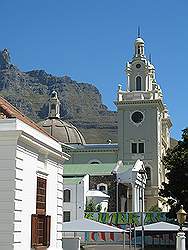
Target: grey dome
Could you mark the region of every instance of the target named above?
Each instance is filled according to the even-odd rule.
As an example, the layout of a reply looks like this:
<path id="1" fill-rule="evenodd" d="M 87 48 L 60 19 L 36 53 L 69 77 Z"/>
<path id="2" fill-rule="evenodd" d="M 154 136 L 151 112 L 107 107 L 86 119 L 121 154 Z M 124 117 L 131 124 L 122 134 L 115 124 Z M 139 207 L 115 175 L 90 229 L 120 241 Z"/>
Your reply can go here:
<path id="1" fill-rule="evenodd" d="M 49 118 L 39 123 L 40 126 L 44 128 L 43 129 L 60 142 L 67 144 L 85 144 L 85 140 L 83 136 L 75 126 L 74 126 L 70 123 L 65 122 L 58 118 Z"/>

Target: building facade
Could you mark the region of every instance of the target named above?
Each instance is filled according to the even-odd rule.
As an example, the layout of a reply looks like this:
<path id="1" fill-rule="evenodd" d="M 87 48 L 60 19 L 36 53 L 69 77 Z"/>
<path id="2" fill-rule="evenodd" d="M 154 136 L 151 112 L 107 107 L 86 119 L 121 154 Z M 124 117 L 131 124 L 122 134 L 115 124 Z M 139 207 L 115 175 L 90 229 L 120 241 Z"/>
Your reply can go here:
<path id="1" fill-rule="evenodd" d="M 83 136 L 78 135 L 79 139 L 71 140 L 61 142 L 68 143 L 72 147 L 63 146 L 63 149 L 72 156 L 70 160 L 67 164 L 93 164 L 116 163 L 121 160 L 125 165 L 131 162 L 133 166 L 139 158 L 143 161 L 147 175 L 147 182 L 145 196 L 145 208 L 148 210 L 154 206 L 158 206 L 164 210 L 166 209 L 163 205 L 163 200 L 159 197 L 158 192 L 162 182 L 165 180 L 165 171 L 162 163 L 162 159 L 170 145 L 170 136 L 169 131 L 172 124 L 169 117 L 167 108 L 163 100 L 163 95 L 155 76 L 155 67 L 145 55 L 145 44 L 142 38 L 138 37 L 135 41 L 134 46 L 134 54 L 132 60 L 126 64 L 127 82 L 125 91 L 120 84 L 118 87 L 117 96 L 115 103 L 117 107 L 118 121 L 118 139 L 117 143 L 99 144 L 89 144 L 85 143 Z M 56 106 L 60 104 L 56 95 L 56 101 L 50 101 L 51 111 L 53 107 L 56 112 L 60 109 Z M 53 112 L 53 116 L 58 119 L 59 115 Z M 68 137 L 72 139 L 72 131 Z M 130 197 L 132 197 L 132 191 L 130 191 Z"/>
<path id="2" fill-rule="evenodd" d="M 69 155 L 63 152 L 60 144 L 37 125 L 21 113 L 4 99 L 0 97 L 0 249 L 7 250 L 28 250 L 32 249 L 45 250 L 45 249 L 54 250 L 62 249 L 62 234 L 63 212 L 63 165 L 64 161 L 69 159 Z"/>

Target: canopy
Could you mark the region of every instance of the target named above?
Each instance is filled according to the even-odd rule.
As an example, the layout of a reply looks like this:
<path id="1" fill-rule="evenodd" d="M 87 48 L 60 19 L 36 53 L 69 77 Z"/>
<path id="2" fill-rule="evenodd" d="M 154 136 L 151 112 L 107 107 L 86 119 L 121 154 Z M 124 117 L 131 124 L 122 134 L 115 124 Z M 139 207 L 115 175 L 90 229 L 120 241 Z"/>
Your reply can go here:
<path id="1" fill-rule="evenodd" d="M 156 222 L 158 223 L 147 224 L 149 225 L 144 225 L 144 231 L 178 231 L 180 227 L 179 225 L 175 225 L 170 223 L 164 222 Z M 141 231 L 142 229 L 142 227 L 140 226 L 138 227 L 136 227 L 135 230 L 137 231 Z M 183 228 L 184 231 L 188 231 L 188 228 Z"/>
<path id="2" fill-rule="evenodd" d="M 109 198 L 110 196 L 98 190 L 88 190 L 86 194 L 87 197 L 96 197 Z"/>
<path id="3" fill-rule="evenodd" d="M 108 224 L 103 224 L 95 221 L 84 218 L 82 219 L 80 219 L 68 222 L 64 222 L 62 228 L 64 229 L 61 231 L 66 232 L 114 232 L 119 233 L 126 232 L 125 230 L 117 228 L 117 227 L 106 225 Z"/>

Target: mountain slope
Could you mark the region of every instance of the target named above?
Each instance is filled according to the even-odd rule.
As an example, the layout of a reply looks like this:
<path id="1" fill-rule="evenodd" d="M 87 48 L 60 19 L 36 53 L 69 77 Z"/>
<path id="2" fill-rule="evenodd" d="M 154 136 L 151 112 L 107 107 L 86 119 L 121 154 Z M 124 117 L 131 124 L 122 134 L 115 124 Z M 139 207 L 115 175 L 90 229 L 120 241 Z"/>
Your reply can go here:
<path id="1" fill-rule="evenodd" d="M 69 76 L 57 77 L 47 73 L 43 70 L 34 70 L 27 72 L 22 72 L 15 66 L 10 63 L 10 56 L 8 50 L 5 49 L 0 52 L 0 94 L 27 116 L 36 121 L 44 119 L 48 116 L 48 102 L 49 96 L 52 90 L 57 90 L 61 105 L 61 116 L 63 120 L 68 121 L 75 125 L 83 134 L 87 143 L 105 143 L 109 138 L 113 142 L 117 142 L 117 116 L 116 112 L 109 111 L 107 107 L 102 102 L 101 95 L 98 89 L 94 85 L 86 83 L 79 83 L 71 79 Z"/>

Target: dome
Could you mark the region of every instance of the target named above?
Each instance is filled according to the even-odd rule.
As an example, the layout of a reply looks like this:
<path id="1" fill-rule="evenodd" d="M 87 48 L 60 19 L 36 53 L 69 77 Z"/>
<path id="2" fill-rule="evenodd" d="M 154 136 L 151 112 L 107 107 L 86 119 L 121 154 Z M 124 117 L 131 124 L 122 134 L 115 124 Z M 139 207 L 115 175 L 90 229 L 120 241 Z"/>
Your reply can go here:
<path id="1" fill-rule="evenodd" d="M 142 38 L 138 37 L 135 41 L 135 45 L 138 44 L 144 44 L 144 40 Z"/>
<path id="2" fill-rule="evenodd" d="M 43 129 L 60 142 L 67 144 L 85 144 L 85 140 L 83 136 L 75 126 L 74 126 L 70 123 L 65 122 L 58 118 L 49 118 L 39 123 L 40 126 L 44 128 Z"/>
<path id="3" fill-rule="evenodd" d="M 85 140 L 83 136 L 75 126 L 74 126 L 70 123 L 65 122 L 60 119 L 60 102 L 56 91 L 52 91 L 49 103 L 49 112 L 48 117 L 46 120 L 39 122 L 39 125 L 48 133 L 60 142 L 62 143 L 69 144 L 85 144 Z"/>

